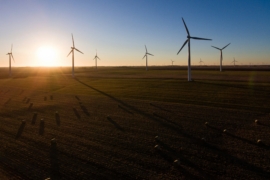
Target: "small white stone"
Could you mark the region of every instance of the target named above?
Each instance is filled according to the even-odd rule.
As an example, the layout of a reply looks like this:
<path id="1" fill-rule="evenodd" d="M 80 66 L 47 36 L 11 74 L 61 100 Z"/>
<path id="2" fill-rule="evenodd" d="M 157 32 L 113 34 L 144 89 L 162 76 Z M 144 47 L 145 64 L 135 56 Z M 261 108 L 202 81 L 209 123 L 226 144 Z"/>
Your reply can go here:
<path id="1" fill-rule="evenodd" d="M 51 143 L 54 143 L 54 145 L 57 141 L 54 137 L 52 140 L 51 138 Z"/>
<path id="2" fill-rule="evenodd" d="M 208 122 L 205 122 L 205 125 L 208 125 Z"/>
<path id="3" fill-rule="evenodd" d="M 177 158 L 175 161 L 174 159 L 174 163 L 178 165 L 180 164 L 180 162 Z"/>
<path id="4" fill-rule="evenodd" d="M 222 131 L 225 133 L 228 131 L 225 129 Z"/>

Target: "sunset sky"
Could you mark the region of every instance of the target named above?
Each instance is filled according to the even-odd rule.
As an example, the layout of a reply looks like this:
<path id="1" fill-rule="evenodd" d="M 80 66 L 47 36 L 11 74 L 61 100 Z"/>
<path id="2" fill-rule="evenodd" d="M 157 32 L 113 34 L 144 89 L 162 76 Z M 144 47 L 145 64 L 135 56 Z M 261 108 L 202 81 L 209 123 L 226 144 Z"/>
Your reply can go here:
<path id="1" fill-rule="evenodd" d="M 230 43 L 232 44 L 223 51 L 224 65 L 229 65 L 235 57 L 239 64 L 270 64 L 270 0 L 220 0 L 216 1 L 204 0 L 194 0 L 190 1 L 178 0 L 71 0 L 0 0 L 0 67 L 8 67 L 8 53 L 13 42 L 13 55 L 15 59 L 13 66 L 71 66 L 71 56 L 67 57 L 72 44 L 71 33 L 73 33 L 75 41 L 75 46 L 85 54 L 75 53 L 75 66 L 95 66 L 93 59 L 97 50 L 100 60 L 97 65 L 104 66 L 136 66 L 145 65 L 144 55 L 145 51 L 144 44 L 154 56 L 149 57 L 149 65 L 170 65 L 172 59 L 175 65 L 187 65 L 188 47 L 184 48 L 179 55 L 176 55 L 186 39 L 187 35 L 181 18 L 183 17 L 192 36 L 212 39 L 212 41 L 205 41 L 191 40 L 191 56 L 192 64 L 198 65 L 201 58 L 206 65 L 219 65 L 220 52 L 210 46 L 213 45 L 221 48 Z"/>

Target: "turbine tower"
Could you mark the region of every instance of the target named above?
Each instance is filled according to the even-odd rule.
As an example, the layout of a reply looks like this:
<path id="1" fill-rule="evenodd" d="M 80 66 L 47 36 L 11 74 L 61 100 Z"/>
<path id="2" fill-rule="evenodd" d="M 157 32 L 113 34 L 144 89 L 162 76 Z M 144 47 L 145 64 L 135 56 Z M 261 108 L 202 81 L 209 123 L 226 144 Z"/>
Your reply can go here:
<path id="1" fill-rule="evenodd" d="M 235 59 L 234 57 L 234 61 L 231 62 L 234 63 L 234 68 L 235 66 L 235 62 L 237 62 Z"/>
<path id="2" fill-rule="evenodd" d="M 101 59 L 97 56 L 97 52 L 96 50 L 96 55 L 93 60 L 95 60 L 96 70 L 97 68 L 97 59 L 99 59 L 99 60 Z"/>
<path id="3" fill-rule="evenodd" d="M 173 62 L 175 61 L 171 60 L 172 64 L 173 67 Z"/>
<path id="4" fill-rule="evenodd" d="M 200 62 L 200 67 L 202 62 L 203 64 L 203 62 L 200 58 L 199 64 Z"/>
<path id="5" fill-rule="evenodd" d="M 230 43 L 228 44 L 224 47 L 221 49 L 217 47 L 213 46 L 212 47 L 217 49 L 220 50 L 220 71 L 222 71 L 222 65 L 223 57 L 222 50 L 226 48 L 226 47 L 230 45 Z"/>
<path id="6" fill-rule="evenodd" d="M 71 51 L 70 52 L 67 56 L 68 57 L 72 52 L 72 76 L 74 79 L 74 50 L 75 50 L 83 54 L 83 52 L 82 52 L 76 48 L 75 47 L 73 36 L 73 33 L 72 36 L 73 47 L 71 47 Z"/>
<path id="7" fill-rule="evenodd" d="M 149 53 L 148 53 L 146 45 L 145 46 L 146 52 L 143 58 L 142 58 L 143 60 L 146 56 L 146 71 L 148 71 L 148 57 L 147 59 L 148 55 L 155 56 L 153 55 Z"/>
<path id="8" fill-rule="evenodd" d="M 178 55 L 182 49 L 187 43 L 188 41 L 188 81 L 192 81 L 191 76 L 191 61 L 190 46 L 190 39 L 203 40 L 213 40 L 211 39 L 202 38 L 196 37 L 191 37 L 187 27 L 183 18 L 182 19 L 182 20 L 184 24 L 187 34 L 187 39 L 184 43 L 180 49 L 177 54 Z"/>
<path id="9" fill-rule="evenodd" d="M 13 45 L 11 45 L 11 51 L 5 55 L 9 55 L 9 76 L 11 77 L 12 76 L 11 69 L 11 57 L 14 62 L 15 62 L 12 52 Z"/>

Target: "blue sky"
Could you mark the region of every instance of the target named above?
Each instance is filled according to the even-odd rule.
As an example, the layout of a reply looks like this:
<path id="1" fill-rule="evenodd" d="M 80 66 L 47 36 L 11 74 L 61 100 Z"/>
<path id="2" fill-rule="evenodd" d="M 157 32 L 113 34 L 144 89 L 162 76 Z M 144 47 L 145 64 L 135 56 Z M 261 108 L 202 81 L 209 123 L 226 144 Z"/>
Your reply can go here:
<path id="1" fill-rule="evenodd" d="M 200 58 L 208 65 L 219 65 L 219 51 L 211 47 L 211 45 L 223 48 L 226 44 L 231 43 L 223 52 L 224 59 L 223 64 L 229 65 L 235 57 L 239 64 L 270 64 L 270 10 L 270 1 L 266 0 L 220 0 L 216 1 L 204 0 L 183 1 L 179 0 L 89 0 L 78 0 L 74 1 L 64 0 L 47 0 L 41 1 L 35 0 L 0 0 L 0 67 L 8 66 L 8 58 L 7 54 L 13 42 L 13 53 L 15 60 L 14 66 L 38 66 L 42 65 L 71 66 L 71 56 L 66 58 L 72 44 L 71 33 L 73 33 L 76 47 L 85 54 L 75 53 L 75 66 L 94 66 L 93 59 L 97 50 L 100 60 L 97 65 L 107 66 L 146 65 L 142 58 L 145 52 L 144 45 L 147 45 L 148 51 L 155 55 L 149 58 L 149 65 L 169 65 L 172 58 L 175 65 L 187 65 L 187 46 L 177 56 L 176 54 L 186 39 L 186 32 L 181 18 L 183 17 L 192 36 L 214 39 L 210 41 L 191 40 L 191 56 L 192 64 L 199 64 Z M 51 59 L 40 58 L 37 54 L 39 47 L 49 47 L 54 50 L 55 56 Z"/>

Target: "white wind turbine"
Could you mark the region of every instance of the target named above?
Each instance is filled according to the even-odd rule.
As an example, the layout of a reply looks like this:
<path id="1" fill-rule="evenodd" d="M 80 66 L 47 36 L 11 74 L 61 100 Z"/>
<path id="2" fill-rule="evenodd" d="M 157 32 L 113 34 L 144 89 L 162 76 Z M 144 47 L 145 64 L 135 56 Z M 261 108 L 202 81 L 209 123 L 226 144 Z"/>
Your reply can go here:
<path id="1" fill-rule="evenodd" d="M 202 38 L 196 37 L 191 37 L 187 27 L 183 18 L 182 19 L 182 20 L 184 24 L 187 34 L 187 39 L 184 43 L 180 49 L 177 54 L 178 55 L 182 49 L 187 43 L 188 41 L 188 81 L 192 81 L 191 78 L 191 60 L 190 45 L 190 39 L 203 40 L 213 40 L 211 39 Z"/>
<path id="2" fill-rule="evenodd" d="M 224 47 L 221 49 L 217 47 L 213 46 L 212 47 L 217 49 L 220 50 L 220 54 L 221 52 L 220 57 L 220 71 L 222 71 L 222 65 L 223 57 L 222 50 L 226 48 L 226 47 L 230 45 L 230 43 L 228 44 Z"/>
<path id="3" fill-rule="evenodd" d="M 74 79 L 74 50 L 75 50 L 83 54 L 83 52 L 82 52 L 76 48 L 75 47 L 73 36 L 73 33 L 72 36 L 73 47 L 71 47 L 71 51 L 70 52 L 67 56 L 68 57 L 72 52 L 72 76 Z"/>
<path id="4" fill-rule="evenodd" d="M 199 64 L 200 62 L 200 67 L 202 62 L 203 64 L 203 62 L 200 58 Z"/>
<path id="5" fill-rule="evenodd" d="M 14 62 L 15 62 L 12 52 L 13 45 L 11 45 L 11 51 L 5 55 L 9 55 L 9 76 L 11 77 L 12 76 L 11 71 L 11 57 Z"/>
<path id="6" fill-rule="evenodd" d="M 93 60 L 95 60 L 96 70 L 97 68 L 97 59 L 99 59 L 99 60 L 101 59 L 97 56 L 97 52 L 96 50 L 96 54 Z"/>
<path id="7" fill-rule="evenodd" d="M 234 57 L 234 61 L 231 62 L 234 63 L 234 67 L 235 66 L 235 62 L 239 62 L 235 60 L 235 59 Z"/>
<path id="8" fill-rule="evenodd" d="M 172 64 L 173 67 L 173 62 L 175 61 L 171 60 Z"/>
<path id="9" fill-rule="evenodd" d="M 155 56 L 153 55 L 149 53 L 148 53 L 146 45 L 145 46 L 146 52 L 143 58 L 142 58 L 143 60 L 146 56 L 146 72 L 148 69 L 148 57 L 147 59 L 148 55 Z"/>

